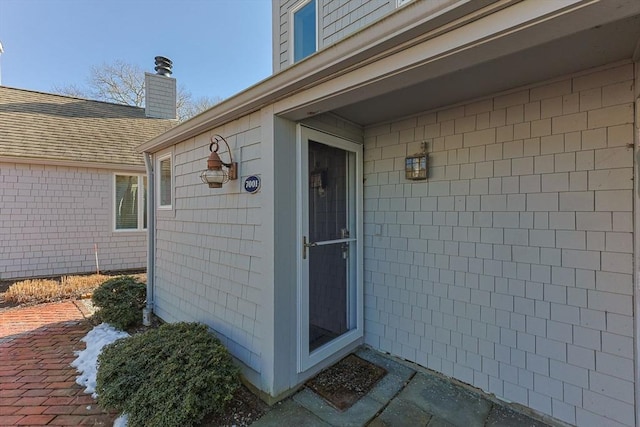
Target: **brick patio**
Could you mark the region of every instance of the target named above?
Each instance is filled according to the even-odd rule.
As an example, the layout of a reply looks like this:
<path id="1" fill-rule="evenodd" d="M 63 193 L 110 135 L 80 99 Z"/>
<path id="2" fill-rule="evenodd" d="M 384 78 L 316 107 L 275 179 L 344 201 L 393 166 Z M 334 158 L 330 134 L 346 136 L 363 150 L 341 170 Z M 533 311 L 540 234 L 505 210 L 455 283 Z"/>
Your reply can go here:
<path id="1" fill-rule="evenodd" d="M 103 411 L 90 396 L 84 393 L 82 388 L 74 382 L 78 372 L 69 365 L 75 358 L 74 351 L 83 349 L 85 344 L 79 340 L 91 329 L 91 325 L 85 320 L 86 313 L 82 305 L 72 301 L 23 308 L 11 309 L 0 312 L 0 426 L 17 425 L 111 425 L 116 415 Z"/>

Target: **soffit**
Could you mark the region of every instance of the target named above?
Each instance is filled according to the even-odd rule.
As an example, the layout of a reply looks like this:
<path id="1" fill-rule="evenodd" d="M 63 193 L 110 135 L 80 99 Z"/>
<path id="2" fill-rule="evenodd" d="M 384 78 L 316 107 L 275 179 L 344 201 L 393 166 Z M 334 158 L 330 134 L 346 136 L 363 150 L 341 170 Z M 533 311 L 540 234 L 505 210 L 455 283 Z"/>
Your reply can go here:
<path id="1" fill-rule="evenodd" d="M 589 0 L 558 0 L 541 2 L 537 0 L 504 0 L 500 1 L 463 1 L 435 16 L 420 16 L 422 2 L 415 2 L 329 48 L 324 49 L 160 136 L 138 147 L 139 151 L 157 151 L 272 104 L 276 114 L 295 121 L 328 112 L 334 112 L 357 124 L 366 125 L 405 116 L 409 114 L 592 66 L 630 57 L 637 40 L 637 22 L 632 17 L 640 14 L 640 3 L 636 0 L 611 0 L 604 2 Z"/>
<path id="2" fill-rule="evenodd" d="M 306 107 L 314 111 L 320 111 L 326 108 L 346 119 L 364 126 L 405 117 L 418 112 L 430 110 L 536 82 L 625 59 L 631 59 L 640 36 L 640 16 L 630 18 L 591 28 L 587 30 L 524 50 L 502 56 L 464 68 L 457 69 L 422 81 L 419 76 L 426 74 L 420 67 L 402 75 L 391 78 L 379 85 L 375 94 L 365 88 L 353 91 L 343 101 L 346 105 L 333 107 L 342 102 L 337 97 L 323 105 L 319 103 Z M 294 120 L 305 115 L 302 110 L 288 115 Z"/>
<path id="3" fill-rule="evenodd" d="M 376 59 L 377 55 L 387 55 L 389 50 L 401 50 L 418 35 L 444 28 L 453 28 L 484 15 L 507 7 L 522 0 L 458 0 L 449 7 L 434 12 L 434 8 L 425 1 L 417 1 L 397 10 L 371 25 L 308 57 L 298 63 L 292 65 L 209 109 L 137 148 L 141 152 L 157 152 L 172 145 L 205 132 L 250 113 L 257 111 L 266 106 L 330 79 L 335 75 L 346 73 Z M 582 0 L 561 0 L 570 3 Z"/>

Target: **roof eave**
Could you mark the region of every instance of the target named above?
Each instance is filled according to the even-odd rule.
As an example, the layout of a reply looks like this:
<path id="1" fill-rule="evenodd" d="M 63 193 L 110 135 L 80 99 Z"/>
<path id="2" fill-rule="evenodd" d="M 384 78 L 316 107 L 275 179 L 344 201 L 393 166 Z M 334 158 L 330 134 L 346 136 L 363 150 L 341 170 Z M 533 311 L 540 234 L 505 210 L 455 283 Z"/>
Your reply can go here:
<path id="1" fill-rule="evenodd" d="M 203 113 L 188 120 L 168 131 L 137 147 L 138 152 L 156 152 L 200 134 L 250 113 L 254 112 L 287 96 L 320 83 L 376 59 L 381 55 L 385 56 L 402 49 L 419 35 L 440 27 L 446 31 L 508 6 L 521 0 L 459 0 L 450 6 L 435 13 L 422 2 L 412 3 L 365 28 L 270 77 L 220 103 Z"/>
<path id="2" fill-rule="evenodd" d="M 144 162 L 137 165 L 124 163 L 91 162 L 80 160 L 74 160 L 45 158 L 4 156 L 0 156 L 0 163 L 8 163 L 27 164 L 49 166 L 55 166 L 72 167 L 90 169 L 104 169 L 114 171 L 144 172 L 145 170 Z"/>

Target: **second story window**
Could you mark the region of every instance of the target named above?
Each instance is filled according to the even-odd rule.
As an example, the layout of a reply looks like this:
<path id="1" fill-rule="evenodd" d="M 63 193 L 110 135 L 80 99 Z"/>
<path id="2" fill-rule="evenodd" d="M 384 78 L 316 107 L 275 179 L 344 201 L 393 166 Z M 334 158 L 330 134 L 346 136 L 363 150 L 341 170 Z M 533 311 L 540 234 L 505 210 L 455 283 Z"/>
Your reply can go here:
<path id="1" fill-rule="evenodd" d="M 316 0 L 304 0 L 292 10 L 293 53 L 293 62 L 297 62 L 313 53 L 317 50 L 317 37 Z"/>
<path id="2" fill-rule="evenodd" d="M 399 8 L 413 1 L 414 0 L 396 0 L 396 7 Z"/>

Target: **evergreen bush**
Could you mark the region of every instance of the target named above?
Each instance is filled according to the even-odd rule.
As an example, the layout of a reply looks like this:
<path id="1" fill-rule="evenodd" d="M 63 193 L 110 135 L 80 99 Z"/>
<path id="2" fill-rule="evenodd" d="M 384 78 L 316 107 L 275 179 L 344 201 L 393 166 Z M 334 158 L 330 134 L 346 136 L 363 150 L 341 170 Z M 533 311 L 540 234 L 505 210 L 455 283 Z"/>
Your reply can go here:
<path id="1" fill-rule="evenodd" d="M 146 296 L 146 285 L 137 281 L 136 279 L 130 276 L 121 276 L 108 280 L 101 285 L 93 292 L 92 299 L 93 304 L 98 308 L 95 315 L 96 321 L 108 323 L 122 330 L 142 324 L 142 311 L 145 306 Z"/>
<path id="2" fill-rule="evenodd" d="M 239 372 L 226 349 L 217 338 L 212 335 L 206 325 L 194 323 L 176 323 L 163 325 L 156 329 L 115 342 L 105 347 L 99 357 L 96 389 L 100 406 L 129 414 L 129 427 L 144 426 L 154 427 L 189 426 L 200 423 L 207 414 L 223 412 L 226 403 L 230 401 L 239 385 Z"/>

